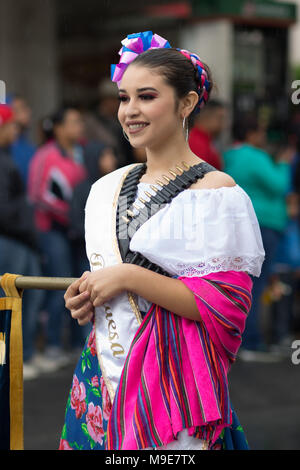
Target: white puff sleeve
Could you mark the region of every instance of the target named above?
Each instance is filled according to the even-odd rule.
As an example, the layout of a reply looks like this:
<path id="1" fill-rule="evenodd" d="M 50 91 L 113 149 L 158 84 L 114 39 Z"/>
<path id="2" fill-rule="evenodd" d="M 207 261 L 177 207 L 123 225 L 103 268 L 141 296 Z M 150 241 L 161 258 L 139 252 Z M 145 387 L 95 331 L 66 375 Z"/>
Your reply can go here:
<path id="1" fill-rule="evenodd" d="M 238 184 L 234 186 L 206 189 L 188 189 L 181 192 L 168 204 L 147 220 L 137 231 L 133 236 L 130 243 L 130 250 L 139 252 L 171 274 L 179 276 L 199 276 L 208 274 L 212 272 L 233 270 L 240 271 L 245 271 L 254 276 L 259 276 L 265 255 L 259 224 L 251 201 L 248 195 Z M 151 192 L 145 183 L 139 183 L 137 196 L 142 196 L 147 199 L 143 192 L 144 188 Z"/>

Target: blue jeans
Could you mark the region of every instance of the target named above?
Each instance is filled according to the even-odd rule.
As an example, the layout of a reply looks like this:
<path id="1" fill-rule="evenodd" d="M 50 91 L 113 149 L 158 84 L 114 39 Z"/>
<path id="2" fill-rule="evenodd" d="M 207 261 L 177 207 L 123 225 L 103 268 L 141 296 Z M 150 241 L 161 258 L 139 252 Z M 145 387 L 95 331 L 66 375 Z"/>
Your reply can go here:
<path id="1" fill-rule="evenodd" d="M 51 230 L 50 232 L 39 232 L 39 241 L 40 249 L 43 255 L 43 275 L 53 277 L 78 277 L 84 272 L 78 273 L 82 268 L 86 266 L 85 270 L 89 270 L 89 264 L 78 266 L 78 253 L 74 251 L 71 243 L 66 234 L 59 230 Z M 46 333 L 46 346 L 62 347 L 63 343 L 62 333 L 65 320 L 71 322 L 70 329 L 72 347 L 82 347 L 88 332 L 87 328 L 80 327 L 77 322 L 70 317 L 70 312 L 65 308 L 64 291 L 46 291 L 45 302 L 45 309 L 48 314 L 48 319 Z"/>
<path id="2" fill-rule="evenodd" d="M 55 277 L 72 277 L 72 257 L 70 243 L 66 235 L 56 229 L 51 231 L 39 233 L 39 244 L 43 259 L 42 267 L 44 276 Z M 44 307 L 48 315 L 48 320 L 46 330 L 46 346 L 53 346 L 62 347 L 62 331 L 64 318 L 68 313 L 65 307 L 64 292 L 59 290 L 48 290 L 45 295 L 45 302 Z"/>
<path id="3" fill-rule="evenodd" d="M 41 276 L 40 260 L 38 254 L 30 248 L 21 242 L 4 236 L 0 236 L 0 274 L 10 273 L 11 274 L 18 274 L 26 276 Z M 35 338 L 39 312 L 41 308 L 43 299 L 43 291 L 35 289 L 27 289 L 23 291 L 22 310 L 23 347 L 23 355 L 24 361 L 28 361 L 33 355 L 35 347 Z M 1 288 L 1 296 L 6 296 Z"/>
<path id="4" fill-rule="evenodd" d="M 263 291 L 267 284 L 270 275 L 272 271 L 272 267 L 278 246 L 282 236 L 282 232 L 266 227 L 261 226 L 260 228 L 266 256 L 262 267 L 260 277 L 251 276 L 253 281 L 252 296 L 252 305 L 249 312 L 243 337 L 242 347 L 246 349 L 256 350 L 260 348 L 260 346 L 264 345 L 264 341 L 260 326 L 260 319 L 261 297 Z"/>

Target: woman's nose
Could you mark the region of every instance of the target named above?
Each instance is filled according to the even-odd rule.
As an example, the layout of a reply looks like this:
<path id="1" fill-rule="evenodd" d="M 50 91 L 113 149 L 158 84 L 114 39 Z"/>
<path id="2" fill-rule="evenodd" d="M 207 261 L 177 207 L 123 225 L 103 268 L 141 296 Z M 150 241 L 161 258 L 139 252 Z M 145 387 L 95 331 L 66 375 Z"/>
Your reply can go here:
<path id="1" fill-rule="evenodd" d="M 128 117 L 135 116 L 139 114 L 139 109 L 137 101 L 133 99 L 131 99 L 128 103 L 126 107 L 126 116 Z"/>

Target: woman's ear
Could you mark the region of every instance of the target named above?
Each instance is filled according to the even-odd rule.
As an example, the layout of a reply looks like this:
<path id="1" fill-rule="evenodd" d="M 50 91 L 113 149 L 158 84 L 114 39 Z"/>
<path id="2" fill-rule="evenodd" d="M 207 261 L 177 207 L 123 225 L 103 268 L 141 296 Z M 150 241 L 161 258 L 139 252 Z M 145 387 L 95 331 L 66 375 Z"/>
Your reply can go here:
<path id="1" fill-rule="evenodd" d="M 190 91 L 181 101 L 181 114 L 182 118 L 185 117 L 187 118 L 192 112 L 195 108 L 197 104 L 199 99 L 199 95 L 194 91 Z"/>

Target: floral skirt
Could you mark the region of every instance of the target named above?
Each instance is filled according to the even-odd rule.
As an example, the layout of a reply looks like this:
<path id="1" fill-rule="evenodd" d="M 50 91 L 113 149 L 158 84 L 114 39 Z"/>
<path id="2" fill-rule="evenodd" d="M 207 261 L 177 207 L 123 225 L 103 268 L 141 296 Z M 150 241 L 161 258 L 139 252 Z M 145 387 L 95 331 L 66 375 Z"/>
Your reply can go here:
<path id="1" fill-rule="evenodd" d="M 95 328 L 93 327 L 87 339 L 73 376 L 72 386 L 68 397 L 65 415 L 65 422 L 63 426 L 59 447 L 60 450 L 105 450 L 105 444 L 107 425 L 111 409 L 111 404 L 106 386 L 102 376 L 97 357 L 95 339 Z M 232 423 L 231 427 L 223 429 L 222 433 L 210 450 L 249 450 L 248 443 L 241 425 L 234 410 L 232 408 Z"/>

